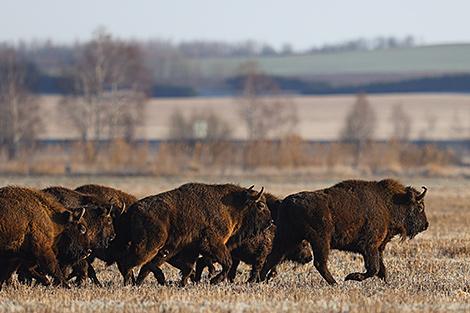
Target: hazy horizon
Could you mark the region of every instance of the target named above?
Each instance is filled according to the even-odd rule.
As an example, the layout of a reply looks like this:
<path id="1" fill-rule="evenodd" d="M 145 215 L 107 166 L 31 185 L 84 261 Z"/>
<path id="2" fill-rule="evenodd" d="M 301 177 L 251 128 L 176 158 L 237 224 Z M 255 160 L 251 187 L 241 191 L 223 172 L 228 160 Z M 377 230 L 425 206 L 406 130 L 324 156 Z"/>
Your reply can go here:
<path id="1" fill-rule="evenodd" d="M 177 0 L 171 2 L 145 0 L 134 2 L 104 0 L 97 2 L 86 0 L 79 2 L 68 3 L 56 0 L 45 0 L 38 2 L 29 2 L 25 0 L 11 1 L 0 0 L 0 41 L 19 42 L 17 41 L 48 40 L 66 44 L 89 39 L 95 29 L 102 26 L 118 37 L 130 39 L 163 39 L 177 42 L 199 40 L 208 40 L 234 42 L 253 40 L 272 45 L 277 48 L 287 43 L 297 50 L 302 50 L 328 43 L 334 43 L 361 37 L 371 39 L 380 36 L 392 36 L 400 38 L 410 35 L 425 44 L 454 43 L 470 42 L 469 21 L 466 16 L 470 8 L 470 2 L 459 0 L 437 3 L 421 0 L 416 0 L 411 3 L 403 0 L 384 3 L 372 0 L 362 0 L 351 3 L 334 0 L 327 3 L 317 1 L 297 0 L 288 2 L 260 0 L 256 1 L 245 0 L 229 3 L 212 0 L 203 0 L 196 2 L 188 2 Z"/>

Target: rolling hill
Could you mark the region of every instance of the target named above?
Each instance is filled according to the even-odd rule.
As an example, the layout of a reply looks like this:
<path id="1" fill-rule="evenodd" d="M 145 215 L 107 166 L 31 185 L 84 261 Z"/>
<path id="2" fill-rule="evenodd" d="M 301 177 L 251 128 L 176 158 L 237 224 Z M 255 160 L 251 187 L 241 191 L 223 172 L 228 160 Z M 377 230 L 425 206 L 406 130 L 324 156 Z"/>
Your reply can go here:
<path id="1" fill-rule="evenodd" d="M 240 64 L 248 60 L 256 60 L 262 69 L 269 75 L 295 77 L 309 77 L 345 75 L 354 76 L 381 76 L 388 75 L 397 76 L 395 80 L 403 76 L 408 78 L 429 75 L 470 72 L 470 44 L 450 44 L 446 45 L 423 46 L 408 48 L 368 51 L 343 52 L 324 54 L 318 54 L 245 58 L 234 57 L 230 58 L 200 58 L 191 60 L 193 66 L 199 68 L 202 75 L 207 77 L 222 76 L 231 76 L 235 75 Z"/>

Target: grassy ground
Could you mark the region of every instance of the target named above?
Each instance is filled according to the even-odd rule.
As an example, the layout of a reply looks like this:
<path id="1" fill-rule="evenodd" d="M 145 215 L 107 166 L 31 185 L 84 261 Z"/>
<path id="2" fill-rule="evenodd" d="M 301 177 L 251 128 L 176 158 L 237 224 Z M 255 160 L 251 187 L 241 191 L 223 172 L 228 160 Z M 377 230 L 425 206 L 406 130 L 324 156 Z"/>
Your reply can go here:
<path id="1" fill-rule="evenodd" d="M 59 288 L 29 287 L 18 285 L 4 288 L 0 293 L 0 312 L 124 312 L 150 312 L 154 311 L 171 312 L 271 312 L 275 311 L 296 312 L 360 312 L 364 311 L 379 312 L 455 312 L 470 311 L 470 180 L 415 179 L 404 183 L 418 186 L 425 185 L 429 187 L 426 207 L 430 228 L 412 240 L 401 243 L 397 240 L 391 241 L 385 252 L 385 262 L 390 277 L 387 285 L 378 279 L 370 279 L 363 282 L 343 282 L 343 278 L 350 272 L 362 270 L 362 258 L 356 255 L 333 251 L 329 261 L 329 268 L 339 283 L 335 288 L 328 286 L 311 264 L 303 266 L 295 266 L 291 263 L 283 264 L 279 269 L 279 275 L 272 282 L 252 285 L 245 284 L 249 269 L 246 265 L 240 267 L 236 283 L 213 286 L 206 283 L 179 288 L 174 284 L 164 287 L 157 286 L 153 277 L 149 277 L 143 287 L 122 287 L 121 278 L 115 266 L 105 268 L 102 263 L 97 263 L 98 275 L 104 285 L 103 289 L 90 285 L 65 291 Z M 86 178 L 42 177 L 38 178 L 0 177 L 0 185 L 17 184 L 41 187 L 57 184 L 73 187 L 88 182 L 106 183 L 142 196 L 172 188 L 191 179 L 185 178 L 164 179 L 160 178 Z M 282 195 L 301 190 L 308 190 L 325 187 L 335 183 L 335 179 L 318 181 L 313 178 L 287 177 L 283 179 L 241 179 L 234 177 L 197 179 L 210 182 L 238 182 L 244 185 L 255 183 L 257 187 L 263 185 L 271 192 Z M 169 266 L 165 266 L 164 271 L 170 281 L 178 281 L 178 272 Z"/>

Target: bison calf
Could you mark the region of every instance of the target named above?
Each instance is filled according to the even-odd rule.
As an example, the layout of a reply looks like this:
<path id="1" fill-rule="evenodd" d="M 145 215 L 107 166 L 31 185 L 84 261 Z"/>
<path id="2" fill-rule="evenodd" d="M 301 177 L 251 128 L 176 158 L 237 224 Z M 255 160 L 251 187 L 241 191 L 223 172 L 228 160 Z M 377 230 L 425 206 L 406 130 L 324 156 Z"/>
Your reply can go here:
<path id="1" fill-rule="evenodd" d="M 387 243 L 396 235 L 400 235 L 404 238 L 412 238 L 429 227 L 424 210 L 425 208 L 423 200 L 427 190 L 424 186 L 422 194 L 412 187 L 406 187 L 395 180 L 388 179 L 379 181 L 370 181 L 350 180 L 339 183 L 329 188 L 312 192 L 302 192 L 288 196 L 282 202 L 278 211 L 278 223 L 272 251 L 267 260 L 260 277 L 264 280 L 267 273 L 274 266 L 303 239 L 307 239 L 310 243 L 314 254 L 314 265 L 325 280 L 330 284 L 337 283 L 327 268 L 327 261 L 330 249 L 335 249 L 359 253 L 363 256 L 366 269 L 366 273 L 352 273 L 346 276 L 346 280 L 354 280 L 361 281 L 367 278 L 377 276 L 386 281 L 386 271 L 382 254 Z"/>

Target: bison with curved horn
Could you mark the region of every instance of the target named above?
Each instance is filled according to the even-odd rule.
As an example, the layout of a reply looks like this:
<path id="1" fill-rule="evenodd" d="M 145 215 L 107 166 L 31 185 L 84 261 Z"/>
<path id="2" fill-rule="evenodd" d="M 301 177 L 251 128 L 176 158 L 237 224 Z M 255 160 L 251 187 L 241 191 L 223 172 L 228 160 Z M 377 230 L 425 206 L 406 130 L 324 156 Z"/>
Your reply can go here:
<path id="1" fill-rule="evenodd" d="M 311 244 L 314 256 L 314 265 L 324 279 L 331 285 L 336 283 L 327 266 L 328 255 L 331 249 L 360 253 L 364 259 L 366 273 L 358 272 L 347 275 L 345 279 L 359 281 L 376 276 L 386 281 L 386 270 L 383 260 L 383 252 L 387 244 L 394 236 L 399 235 L 403 238 L 413 238 L 419 233 L 427 229 L 429 225 L 425 213 L 424 198 L 428 190 L 425 186 L 422 193 L 412 187 L 406 187 L 397 181 L 389 179 L 378 181 L 370 181 L 350 180 L 339 183 L 329 188 L 312 192 L 302 192 L 288 196 L 283 200 L 278 212 L 278 223 L 272 250 L 261 273 L 261 278 L 265 279 L 268 272 L 274 266 L 303 239 L 307 239 Z"/>

